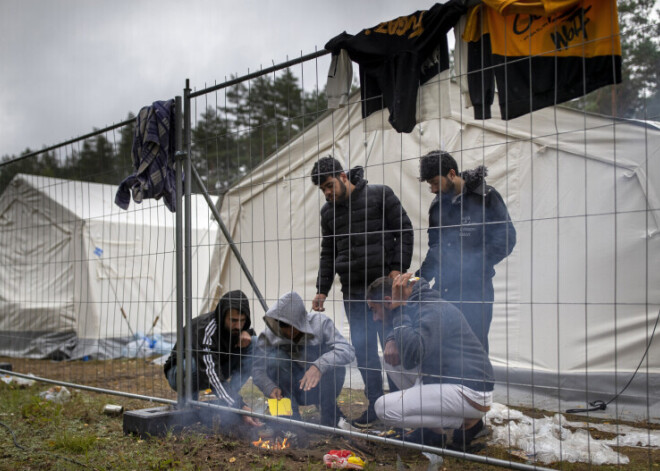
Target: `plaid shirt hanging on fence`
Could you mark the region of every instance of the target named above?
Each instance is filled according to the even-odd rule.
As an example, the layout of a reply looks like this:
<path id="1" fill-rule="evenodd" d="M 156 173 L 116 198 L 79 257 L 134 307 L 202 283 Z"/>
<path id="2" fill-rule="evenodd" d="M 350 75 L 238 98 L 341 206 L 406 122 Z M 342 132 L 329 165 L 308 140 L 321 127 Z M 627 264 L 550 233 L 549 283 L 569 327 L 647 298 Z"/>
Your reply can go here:
<path id="1" fill-rule="evenodd" d="M 141 203 L 144 198 L 152 198 L 159 199 L 163 196 L 166 207 L 172 212 L 176 212 L 176 186 L 174 148 L 174 138 L 172 125 L 174 117 L 174 100 L 155 101 L 151 106 L 146 106 L 141 109 L 137 117 L 135 132 L 132 150 L 133 166 L 135 173 L 122 181 L 116 194 L 115 203 L 124 210 L 129 207 L 131 192 L 135 203 Z"/>

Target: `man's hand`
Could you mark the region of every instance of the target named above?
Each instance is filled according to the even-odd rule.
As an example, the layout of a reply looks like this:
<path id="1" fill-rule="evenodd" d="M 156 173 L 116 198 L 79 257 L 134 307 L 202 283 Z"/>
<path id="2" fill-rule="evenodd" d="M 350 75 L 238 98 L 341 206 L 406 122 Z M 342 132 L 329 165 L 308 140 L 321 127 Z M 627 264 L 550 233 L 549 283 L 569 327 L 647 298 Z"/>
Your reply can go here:
<path id="1" fill-rule="evenodd" d="M 281 400 L 283 397 L 282 391 L 279 387 L 275 387 L 271 392 L 269 396 L 272 400 L 273 399 Z"/>
<path id="2" fill-rule="evenodd" d="M 412 273 L 404 273 L 406 274 L 396 276 L 393 281 L 392 286 L 392 300 L 391 304 L 392 308 L 396 308 L 400 306 L 405 305 L 412 292 L 413 286 L 417 280 L 410 281 L 414 274 Z"/>
<path id="3" fill-rule="evenodd" d="M 395 341 L 392 339 L 386 342 L 385 347 L 383 353 L 385 362 L 393 366 L 398 366 L 400 363 L 400 358 L 398 348 Z"/>
<path id="4" fill-rule="evenodd" d="M 395 280 L 396 276 L 401 275 L 401 272 L 396 270 L 392 270 L 389 274 L 388 277 Z"/>
<path id="5" fill-rule="evenodd" d="M 324 303 L 326 299 L 327 296 L 323 294 L 319 293 L 317 293 L 314 298 L 312 304 L 312 308 L 314 311 L 318 311 L 322 312 L 325 311 L 324 307 Z"/>
<path id="6" fill-rule="evenodd" d="M 322 375 L 320 370 L 313 364 L 306 372 L 300 382 L 300 389 L 307 391 L 312 389 L 317 386 L 320 380 Z"/>
<path id="7" fill-rule="evenodd" d="M 237 345 L 241 348 L 247 348 L 250 344 L 252 340 L 252 338 L 249 332 L 245 331 L 241 331 L 240 337 L 239 337 Z"/>
<path id="8" fill-rule="evenodd" d="M 258 419 L 250 416 L 244 415 L 242 417 L 243 422 L 247 425 L 258 427 L 265 425 Z M 248 411 L 252 411 L 251 407 L 250 409 L 247 405 L 242 407 L 242 409 Z"/>

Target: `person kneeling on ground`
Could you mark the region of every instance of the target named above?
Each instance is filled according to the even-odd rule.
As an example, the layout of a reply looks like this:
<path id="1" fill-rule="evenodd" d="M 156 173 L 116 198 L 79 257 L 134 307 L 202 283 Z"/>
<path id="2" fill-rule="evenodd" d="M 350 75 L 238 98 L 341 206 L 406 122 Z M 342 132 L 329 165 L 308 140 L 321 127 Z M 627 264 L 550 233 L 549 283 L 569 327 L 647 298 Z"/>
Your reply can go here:
<path id="1" fill-rule="evenodd" d="M 483 417 L 490 408 L 494 386 L 493 369 L 487 354 L 460 311 L 456 307 L 440 298 L 439 293 L 431 288 L 423 278 L 416 282 L 410 280 L 412 273 L 397 276 L 394 280 L 387 277 L 378 278 L 368 288 L 367 299 L 375 320 L 393 324 L 389 340 L 394 339 L 398 353 L 385 359 L 394 366 L 401 363 L 405 369 L 418 369 L 419 377 L 415 385 L 401 391 L 384 395 L 376 401 L 376 414 L 385 424 L 403 428 L 418 428 L 422 436 L 415 439 L 429 446 L 444 446 L 444 429 L 454 429 L 451 448 L 471 452 L 470 443 L 483 427 Z"/>
<path id="2" fill-rule="evenodd" d="M 253 370 L 253 382 L 267 397 L 275 399 L 290 398 L 292 403 L 293 419 L 300 420 L 299 405 L 316 405 L 321 408 L 321 425 L 336 427 L 343 415 L 337 404 L 336 400 L 342 389 L 346 372 L 345 366 L 351 363 L 355 357 L 354 349 L 339 332 L 330 318 L 318 312 L 308 313 L 300 296 L 293 291 L 284 295 L 267 312 L 264 318 L 267 328 L 259 336 L 257 346 L 258 348 Z"/>
<path id="3" fill-rule="evenodd" d="M 218 399 L 219 404 L 243 410 L 251 410 L 244 402 L 239 392 L 251 373 L 256 337 L 251 327 L 249 302 L 246 295 L 240 289 L 226 293 L 221 299 L 215 310 L 192 319 L 192 356 L 191 367 L 193 399 L 197 400 L 199 392 L 210 388 Z M 175 345 L 164 366 L 164 372 L 170 386 L 176 391 L 177 361 L 177 345 Z M 236 422 L 239 415 L 222 413 L 221 420 L 226 425 Z M 249 416 L 242 415 L 242 421 L 248 425 L 257 426 L 263 425 L 260 421 Z"/>

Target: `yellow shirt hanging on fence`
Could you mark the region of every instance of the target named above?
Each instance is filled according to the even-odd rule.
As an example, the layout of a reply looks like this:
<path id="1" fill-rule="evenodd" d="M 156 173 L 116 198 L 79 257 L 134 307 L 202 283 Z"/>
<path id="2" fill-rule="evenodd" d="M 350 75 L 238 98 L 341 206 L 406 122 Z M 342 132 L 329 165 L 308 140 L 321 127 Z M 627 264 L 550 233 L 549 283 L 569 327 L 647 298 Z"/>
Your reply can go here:
<path id="1" fill-rule="evenodd" d="M 467 23 L 463 38 L 471 43 L 488 41 L 480 52 L 481 56 L 487 55 L 481 64 L 471 67 L 471 71 L 493 67 L 500 95 L 501 114 L 504 119 L 511 119 L 531 111 L 581 96 L 600 87 L 621 82 L 621 51 L 616 0 L 562 0 L 550 1 L 528 0 L 484 0 L 484 6 L 477 6 L 468 13 Z"/>

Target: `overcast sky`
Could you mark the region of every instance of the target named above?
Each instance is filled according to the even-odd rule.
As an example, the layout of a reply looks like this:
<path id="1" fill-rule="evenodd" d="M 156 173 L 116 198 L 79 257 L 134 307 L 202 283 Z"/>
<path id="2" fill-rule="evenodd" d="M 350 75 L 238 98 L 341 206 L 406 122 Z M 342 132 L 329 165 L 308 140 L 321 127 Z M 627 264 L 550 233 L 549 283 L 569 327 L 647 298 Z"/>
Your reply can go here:
<path id="1" fill-rule="evenodd" d="M 344 30 L 354 34 L 381 21 L 430 7 L 434 2 L 418 0 L 190 0 L 0 0 L 0 156 L 17 154 L 29 147 L 34 150 L 63 141 L 124 120 L 128 111 L 136 112 L 144 105 L 181 94 L 187 77 L 195 89 L 222 82 L 232 73 L 241 75 L 285 60 L 322 49 L 327 41 Z M 319 66 L 319 86 L 324 87 L 328 61 L 320 61 Z M 305 88 L 310 89 L 316 81 L 306 68 Z"/>

